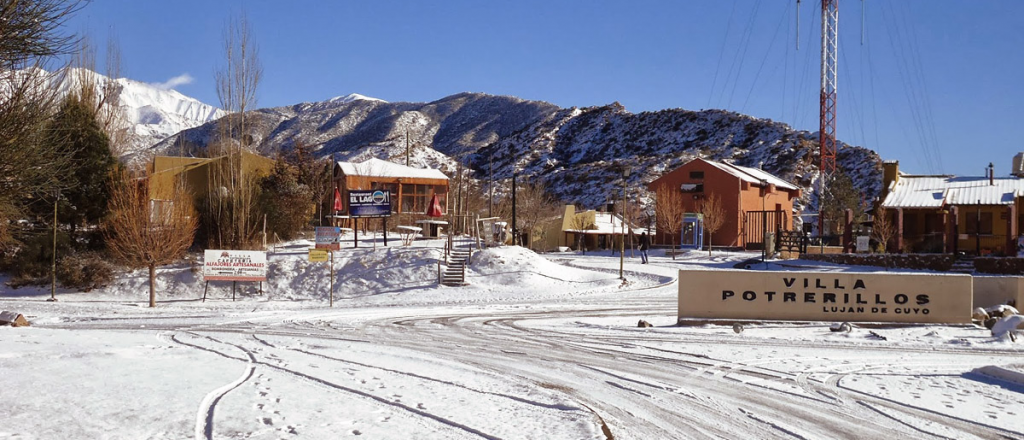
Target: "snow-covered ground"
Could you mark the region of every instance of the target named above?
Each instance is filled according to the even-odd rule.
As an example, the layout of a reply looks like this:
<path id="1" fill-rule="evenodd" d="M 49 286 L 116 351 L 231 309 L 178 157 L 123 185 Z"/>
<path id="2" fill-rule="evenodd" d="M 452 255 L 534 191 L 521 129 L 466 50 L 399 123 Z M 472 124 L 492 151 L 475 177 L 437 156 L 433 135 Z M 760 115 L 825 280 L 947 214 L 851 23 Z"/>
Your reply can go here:
<path id="1" fill-rule="evenodd" d="M 110 288 L 86 293 L 59 291 L 57 303 L 47 302 L 49 288 L 0 289 L 0 309 L 23 313 L 32 327 L 0 327 L 0 439 L 280 438 L 497 439 L 838 438 L 1024 438 L 1024 384 L 1020 382 L 1023 346 L 974 326 L 857 326 L 849 333 L 829 331 L 829 323 L 768 322 L 749 325 L 738 335 L 730 325 L 676 325 L 678 270 L 689 268 L 730 268 L 756 254 L 690 252 L 675 260 L 655 252 L 648 266 L 626 253 L 626 283 L 618 278 L 619 256 L 605 252 L 538 254 L 511 246 L 475 252 L 465 287 L 437 285 L 441 241 L 418 241 L 406 248 L 393 239 L 388 247 L 363 239 L 335 254 L 334 307 L 330 307 L 328 264 L 306 262 L 308 242 L 292 242 L 270 251 L 270 281 L 262 286 L 239 284 L 234 302 L 230 283 L 211 283 L 204 303 L 201 275 L 187 263 L 159 270 L 158 308 L 149 309 L 145 271 L 125 274 Z M 768 268 L 783 270 L 811 262 L 789 261 Z M 823 264 L 818 270 L 849 270 Z M 641 318 L 655 327 L 637 328 Z"/>

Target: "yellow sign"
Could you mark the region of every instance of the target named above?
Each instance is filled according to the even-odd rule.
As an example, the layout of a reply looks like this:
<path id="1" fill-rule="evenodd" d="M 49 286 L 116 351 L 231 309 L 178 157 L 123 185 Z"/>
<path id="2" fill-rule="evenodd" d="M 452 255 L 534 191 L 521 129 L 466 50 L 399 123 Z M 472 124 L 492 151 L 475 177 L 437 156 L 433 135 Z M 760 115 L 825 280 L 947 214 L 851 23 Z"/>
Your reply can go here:
<path id="1" fill-rule="evenodd" d="M 328 253 L 326 249 L 309 249 L 309 262 L 328 262 Z"/>

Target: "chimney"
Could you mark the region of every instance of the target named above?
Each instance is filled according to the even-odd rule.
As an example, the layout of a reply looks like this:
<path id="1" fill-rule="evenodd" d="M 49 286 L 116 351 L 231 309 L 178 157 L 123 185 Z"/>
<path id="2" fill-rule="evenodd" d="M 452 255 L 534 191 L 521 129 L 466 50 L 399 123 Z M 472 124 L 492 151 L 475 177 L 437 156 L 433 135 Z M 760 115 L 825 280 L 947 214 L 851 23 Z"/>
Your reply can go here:
<path id="1" fill-rule="evenodd" d="M 994 166 L 992 162 L 991 161 L 988 167 L 988 173 L 990 182 L 990 186 L 994 185 Z"/>

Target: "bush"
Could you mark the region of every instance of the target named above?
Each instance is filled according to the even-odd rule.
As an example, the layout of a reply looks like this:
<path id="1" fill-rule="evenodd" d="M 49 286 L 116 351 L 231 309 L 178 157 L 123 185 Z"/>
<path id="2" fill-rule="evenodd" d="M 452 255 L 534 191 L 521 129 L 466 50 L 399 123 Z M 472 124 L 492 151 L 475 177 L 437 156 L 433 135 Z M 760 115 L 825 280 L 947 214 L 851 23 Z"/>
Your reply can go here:
<path id="1" fill-rule="evenodd" d="M 15 288 L 27 285 L 45 285 L 50 283 L 53 264 L 52 258 L 53 254 L 53 235 L 45 233 L 40 233 L 25 237 L 9 254 L 4 255 L 0 269 L 10 273 L 11 279 L 8 284 Z M 62 231 L 57 236 L 57 242 L 58 256 L 70 248 L 71 243 L 68 235 Z"/>
<path id="2" fill-rule="evenodd" d="M 114 279 L 114 267 L 98 254 L 89 252 L 72 254 L 59 260 L 57 267 L 57 279 L 62 287 L 76 289 L 86 292 L 109 285 Z"/>

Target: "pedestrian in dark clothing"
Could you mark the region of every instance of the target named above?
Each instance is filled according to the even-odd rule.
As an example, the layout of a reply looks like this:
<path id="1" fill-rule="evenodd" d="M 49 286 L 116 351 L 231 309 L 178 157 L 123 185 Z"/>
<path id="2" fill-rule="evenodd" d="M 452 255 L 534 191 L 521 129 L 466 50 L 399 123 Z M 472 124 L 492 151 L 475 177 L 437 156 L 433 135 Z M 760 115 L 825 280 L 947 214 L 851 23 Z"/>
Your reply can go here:
<path id="1" fill-rule="evenodd" d="M 640 237 L 639 242 L 639 249 L 641 256 L 642 260 L 642 264 L 648 264 L 648 251 L 650 247 L 650 241 L 649 237 L 646 232 L 643 232 Z"/>

